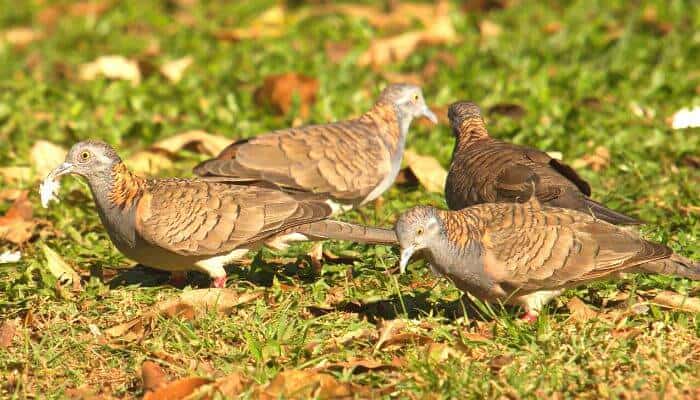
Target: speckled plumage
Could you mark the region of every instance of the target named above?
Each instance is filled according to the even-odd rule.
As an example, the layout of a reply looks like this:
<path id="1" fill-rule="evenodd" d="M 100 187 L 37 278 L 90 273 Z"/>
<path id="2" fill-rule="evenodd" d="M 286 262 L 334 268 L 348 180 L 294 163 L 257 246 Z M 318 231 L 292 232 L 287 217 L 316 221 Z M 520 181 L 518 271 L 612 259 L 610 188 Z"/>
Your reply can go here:
<path id="1" fill-rule="evenodd" d="M 567 208 L 589 213 L 599 218 L 615 224 L 639 224 L 639 221 L 612 210 L 590 199 L 591 187 L 572 168 L 541 151 L 496 140 L 489 136 L 478 106 L 469 102 L 457 102 L 450 106 L 448 114 L 456 140 L 453 156 L 446 183 L 445 193 L 448 206 L 455 210 L 482 203 L 505 202 L 525 202 L 532 196 L 534 187 L 536 198 L 545 205 Z"/>

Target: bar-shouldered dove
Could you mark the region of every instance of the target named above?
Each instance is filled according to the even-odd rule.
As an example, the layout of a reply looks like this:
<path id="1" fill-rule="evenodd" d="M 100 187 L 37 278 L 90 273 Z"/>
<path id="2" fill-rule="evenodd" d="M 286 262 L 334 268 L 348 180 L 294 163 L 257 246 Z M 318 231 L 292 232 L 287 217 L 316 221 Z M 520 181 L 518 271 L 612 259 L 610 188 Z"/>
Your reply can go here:
<path id="1" fill-rule="evenodd" d="M 568 209 L 544 206 L 534 199 L 524 203 L 492 203 L 473 206 L 457 211 L 447 211 L 425 206 L 416 207 L 401 215 L 394 227 L 401 247 L 400 269 L 403 273 L 413 253 L 421 254 L 429 263 L 433 272 L 448 278 L 460 289 L 486 301 L 521 305 L 525 310 L 524 320 L 533 321 L 543 305 L 569 288 L 600 279 L 616 277 L 620 272 L 636 272 L 665 274 L 700 280 L 700 264 L 676 254 L 667 246 L 647 241 L 631 230 L 602 221 L 589 214 Z"/>
<path id="2" fill-rule="evenodd" d="M 277 249 L 284 249 L 290 241 L 331 239 L 350 240 L 368 243 L 396 243 L 395 235 L 392 230 L 372 228 L 331 220 L 332 208 L 322 200 L 311 199 L 265 187 L 218 182 L 209 182 L 196 179 L 145 179 L 132 174 L 111 147 L 103 142 L 89 140 L 75 144 L 67 154 L 66 161 L 49 175 L 56 178 L 69 173 L 85 177 L 92 192 L 100 218 L 115 246 L 128 257 L 147 266 L 176 273 L 198 270 L 208 274 L 212 278 L 214 287 L 223 287 L 226 280 L 224 265 L 242 257 L 249 251 L 264 245 Z"/>
<path id="3" fill-rule="evenodd" d="M 460 101 L 449 106 L 448 115 L 456 140 L 451 165 L 446 182 L 445 195 L 449 209 L 457 210 L 476 204 L 500 202 L 525 202 L 530 198 L 534 187 L 536 198 L 545 205 L 567 208 L 593 214 L 598 218 L 617 225 L 634 225 L 642 222 L 610 209 L 589 198 L 592 188 L 571 167 L 538 150 L 505 142 L 492 138 L 487 131 L 480 109 L 475 103 Z"/>
<path id="4" fill-rule="evenodd" d="M 417 86 L 408 84 L 392 84 L 383 90 L 375 105 L 359 118 L 331 123 L 279 130 L 233 143 L 214 159 L 203 162 L 194 169 L 195 174 L 205 177 L 243 182 L 264 181 L 275 185 L 284 190 L 300 191 L 318 194 L 326 198 L 338 210 L 345 209 L 364 204 L 377 198 L 392 185 L 400 169 L 409 127 L 414 118 L 423 116 L 437 123 L 437 116 L 426 106 L 421 89 Z"/>

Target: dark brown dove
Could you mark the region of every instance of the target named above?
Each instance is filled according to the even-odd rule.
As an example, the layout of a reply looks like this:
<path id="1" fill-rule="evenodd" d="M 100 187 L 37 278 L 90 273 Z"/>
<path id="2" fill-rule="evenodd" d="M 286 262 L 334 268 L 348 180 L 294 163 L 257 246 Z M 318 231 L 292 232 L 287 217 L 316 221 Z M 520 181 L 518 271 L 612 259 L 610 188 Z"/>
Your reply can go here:
<path id="1" fill-rule="evenodd" d="M 50 174 L 55 177 L 67 174 L 75 174 L 86 178 L 94 197 L 101 219 L 114 245 L 128 257 L 147 266 L 173 272 L 199 270 L 211 276 L 215 287 L 223 287 L 226 279 L 224 265 L 242 257 L 249 251 L 264 245 L 277 249 L 284 249 L 290 241 L 319 239 L 355 240 L 368 243 L 396 243 L 393 231 L 328 220 L 333 210 L 322 200 L 302 199 L 275 189 L 189 179 L 143 179 L 130 173 L 114 150 L 106 144 L 98 141 L 84 141 L 73 146 L 66 157 L 66 162 Z"/>
<path id="2" fill-rule="evenodd" d="M 545 152 L 496 140 L 489 135 L 478 106 L 470 102 L 456 102 L 449 107 L 448 115 L 456 141 L 451 164 L 446 183 L 445 195 L 449 208 L 455 210 L 477 204 L 499 202 L 524 202 L 530 198 L 534 187 L 536 198 L 545 205 L 567 208 L 593 214 L 597 217 L 613 224 L 624 225 L 640 224 L 642 222 L 612 210 L 589 198 L 592 189 L 571 167 L 550 157 Z"/>
<path id="3" fill-rule="evenodd" d="M 621 272 L 642 272 L 675 275 L 700 281 L 700 264 L 675 254 L 667 246 L 646 241 L 633 231 L 600 220 L 589 214 L 568 209 L 543 206 L 535 199 L 524 203 L 494 203 L 471 206 L 458 211 L 446 211 L 424 206 L 413 208 L 400 217 L 395 228 L 402 251 L 400 265 L 402 273 L 413 253 L 419 253 L 426 258 L 434 272 L 450 279 L 462 290 L 486 301 L 521 305 L 526 311 L 524 319 L 534 320 L 542 306 L 566 288 L 585 284 L 599 279 L 615 277 Z"/>
<path id="4" fill-rule="evenodd" d="M 235 142 L 214 159 L 202 163 L 193 171 L 200 176 L 241 182 L 264 181 L 286 190 L 299 191 L 318 194 L 337 205 L 356 206 L 374 200 L 391 186 L 400 169 L 407 134 L 410 124 L 415 117 L 424 116 L 436 123 L 438 118 L 427 108 L 420 87 L 406 84 L 394 84 L 384 89 L 374 107 L 359 118 L 340 122 L 274 131 L 260 136 Z"/>

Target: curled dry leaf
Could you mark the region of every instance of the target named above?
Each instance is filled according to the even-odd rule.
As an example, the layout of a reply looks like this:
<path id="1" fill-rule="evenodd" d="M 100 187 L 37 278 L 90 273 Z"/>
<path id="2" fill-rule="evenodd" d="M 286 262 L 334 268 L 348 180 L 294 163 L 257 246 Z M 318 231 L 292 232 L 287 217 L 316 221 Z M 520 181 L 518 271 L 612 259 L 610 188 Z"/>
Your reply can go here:
<path id="1" fill-rule="evenodd" d="M 653 299 L 650 300 L 651 303 L 670 308 L 687 312 L 700 313 L 700 298 L 690 297 L 670 291 L 662 291 L 656 295 Z"/>
<path id="2" fill-rule="evenodd" d="M 25 47 L 31 43 L 40 39 L 43 38 L 43 33 L 30 27 L 16 27 L 4 31 L 0 37 L 3 41 L 15 47 L 20 48 Z"/>
<path id="3" fill-rule="evenodd" d="M 514 361 L 514 357 L 510 355 L 500 355 L 495 357 L 490 361 L 489 366 L 493 374 L 494 373 L 498 373 L 500 370 Z"/>
<path id="4" fill-rule="evenodd" d="M 376 68 L 390 63 L 404 60 L 421 45 L 434 45 L 451 43 L 457 40 L 456 32 L 449 15 L 443 14 L 435 18 L 433 22 L 425 29 L 420 31 L 412 31 L 400 34 L 396 36 L 386 38 L 378 39 L 372 42 L 367 50 L 359 57 L 358 62 L 359 66 L 366 66 L 370 65 Z"/>
<path id="5" fill-rule="evenodd" d="M 145 392 L 157 390 L 160 387 L 166 384 L 167 380 L 167 376 L 157 363 L 147 360 L 142 365 L 141 370 L 142 382 L 143 388 Z"/>
<path id="6" fill-rule="evenodd" d="M 81 288 L 79 275 L 65 262 L 61 256 L 45 244 L 42 244 L 41 248 L 46 259 L 46 265 L 51 274 L 54 276 L 61 285 L 71 285 L 74 290 L 80 290 Z"/>
<path id="7" fill-rule="evenodd" d="M 0 323 L 0 349 L 7 348 L 11 346 L 18 326 L 19 325 L 17 320 L 6 319 Z"/>
<path id="8" fill-rule="evenodd" d="M 81 80 L 91 81 L 100 76 L 110 79 L 117 79 L 130 81 L 135 84 L 141 83 L 141 72 L 137 61 L 128 59 L 122 56 L 116 55 L 100 56 L 95 61 L 81 65 L 79 69 L 78 75 Z"/>
<path id="9" fill-rule="evenodd" d="M 608 149 L 602 146 L 597 146 L 595 149 L 593 154 L 586 155 L 581 158 L 576 160 L 572 164 L 573 169 L 578 169 L 590 167 L 593 171 L 598 172 L 608 167 L 610 163 L 611 159 L 610 153 Z"/>
<path id="10" fill-rule="evenodd" d="M 443 193 L 447 175 L 447 171 L 442 167 L 438 161 L 431 157 L 418 155 L 418 154 L 411 150 L 406 150 L 404 156 L 405 163 L 421 184 L 429 191 L 439 193 Z"/>
<path id="11" fill-rule="evenodd" d="M 27 242 L 33 235 L 37 222 L 32 218 L 33 214 L 32 206 L 28 199 L 28 191 L 23 192 L 13 203 L 13 204 L 4 216 L 0 217 L 0 241 L 7 241 L 18 245 Z"/>
<path id="12" fill-rule="evenodd" d="M 426 352 L 429 359 L 434 362 L 438 363 L 443 362 L 447 360 L 452 357 L 461 360 L 466 360 L 468 354 L 464 352 L 464 349 L 459 349 L 448 345 L 443 343 L 429 343 L 426 347 Z"/>
<path id="13" fill-rule="evenodd" d="M 571 314 L 571 318 L 579 322 L 585 322 L 589 320 L 597 317 L 598 313 L 592 309 L 586 304 L 577 297 L 572 297 L 567 304 L 567 308 L 568 308 Z"/>
<path id="14" fill-rule="evenodd" d="M 174 166 L 172 161 L 163 151 L 139 151 L 128 158 L 125 162 L 131 171 L 137 174 L 150 175 L 156 174 L 161 171 L 170 169 Z"/>
<path id="15" fill-rule="evenodd" d="M 30 151 L 30 161 L 37 175 L 43 177 L 47 175 L 52 170 L 59 165 L 64 162 L 67 152 L 67 150 L 60 146 L 44 140 L 40 140 L 35 142 Z"/>
<path id="16" fill-rule="evenodd" d="M 178 59 L 169 61 L 163 64 L 160 69 L 161 74 L 167 78 L 170 82 L 175 83 L 179 82 L 182 78 L 186 69 L 193 63 L 193 58 L 189 56 Z"/>
<path id="17" fill-rule="evenodd" d="M 700 127 L 700 105 L 692 108 L 684 108 L 677 111 L 671 118 L 671 127 L 674 129 L 683 129 Z"/>
<path id="18" fill-rule="evenodd" d="M 339 381 L 330 375 L 307 370 L 292 370 L 290 371 L 284 371 L 279 374 L 267 385 L 261 388 L 256 391 L 256 397 L 262 400 L 269 400 L 282 398 L 289 399 L 308 399 L 312 398 L 325 399 L 349 399 L 358 396 L 362 398 L 367 396 L 371 393 L 367 388 Z"/>
<path id="19" fill-rule="evenodd" d="M 210 156 L 218 155 L 222 150 L 232 143 L 231 139 L 221 136 L 214 135 L 201 130 L 191 130 L 157 142 L 150 147 L 151 151 L 158 150 L 166 152 L 172 155 L 183 149 L 188 149 Z"/>
<path id="20" fill-rule="evenodd" d="M 187 377 L 173 381 L 165 385 L 154 391 L 146 393 L 143 399 L 146 400 L 179 400 L 184 399 L 191 395 L 202 386 L 211 383 L 211 380 L 205 378 L 195 377 Z"/>
<path id="21" fill-rule="evenodd" d="M 269 104 L 281 115 L 287 114 L 291 109 L 293 102 L 294 96 L 298 96 L 300 103 L 300 110 L 302 117 L 307 117 L 310 109 L 310 105 L 315 102 L 319 86 L 318 81 L 314 78 L 295 73 L 287 73 L 266 77 L 263 84 L 255 93 L 256 102 L 261 105 L 265 104 Z"/>

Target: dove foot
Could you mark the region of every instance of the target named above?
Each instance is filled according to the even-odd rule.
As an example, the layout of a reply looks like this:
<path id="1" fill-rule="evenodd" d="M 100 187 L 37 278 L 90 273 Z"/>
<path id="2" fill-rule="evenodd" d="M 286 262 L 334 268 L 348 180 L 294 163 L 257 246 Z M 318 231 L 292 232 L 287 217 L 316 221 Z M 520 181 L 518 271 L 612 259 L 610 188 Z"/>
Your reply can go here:
<path id="1" fill-rule="evenodd" d="M 312 266 L 315 272 L 320 272 L 322 268 L 323 254 L 323 242 L 317 242 L 313 244 L 313 245 L 308 255 L 310 257 Z"/>
<path id="2" fill-rule="evenodd" d="M 520 320 L 524 322 L 529 324 L 533 324 L 537 321 L 538 315 L 535 313 L 531 311 L 526 311 L 520 318 Z"/>
<path id="3" fill-rule="evenodd" d="M 227 277 L 225 276 L 220 276 L 222 277 L 218 277 L 212 278 L 211 287 L 214 288 L 225 288 L 226 280 L 227 282 Z"/>

